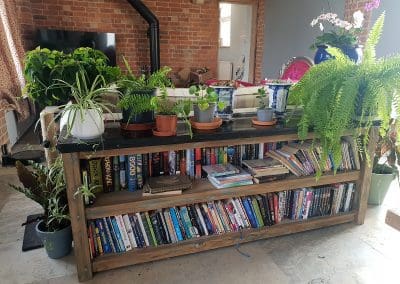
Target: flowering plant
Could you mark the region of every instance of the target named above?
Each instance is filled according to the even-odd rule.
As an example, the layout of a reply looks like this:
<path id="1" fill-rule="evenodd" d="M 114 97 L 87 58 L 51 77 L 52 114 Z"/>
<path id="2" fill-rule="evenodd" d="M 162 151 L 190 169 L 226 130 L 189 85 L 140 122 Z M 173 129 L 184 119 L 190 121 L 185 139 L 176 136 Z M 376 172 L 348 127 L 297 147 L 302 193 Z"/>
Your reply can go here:
<path id="1" fill-rule="evenodd" d="M 334 47 L 342 48 L 346 46 L 353 46 L 357 44 L 358 40 L 358 35 L 361 31 L 364 19 L 364 14 L 360 11 L 356 11 L 353 15 L 353 22 L 351 23 L 347 21 L 339 19 L 337 14 L 331 13 L 322 14 L 312 21 L 311 24 L 312 28 L 318 24 L 321 31 L 325 30 L 324 22 L 329 23 L 332 27 L 332 29 L 328 31 L 317 37 L 315 42 L 310 48 L 314 49 L 321 45 L 328 45 Z"/>

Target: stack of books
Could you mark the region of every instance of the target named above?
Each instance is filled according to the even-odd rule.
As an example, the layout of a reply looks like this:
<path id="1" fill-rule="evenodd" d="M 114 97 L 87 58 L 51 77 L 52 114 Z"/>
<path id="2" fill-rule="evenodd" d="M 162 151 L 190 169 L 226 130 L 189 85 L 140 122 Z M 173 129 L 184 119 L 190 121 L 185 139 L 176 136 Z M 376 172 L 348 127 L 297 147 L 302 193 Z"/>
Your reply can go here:
<path id="1" fill-rule="evenodd" d="M 179 175 L 175 176 L 165 176 L 153 177 L 149 178 L 149 182 L 143 187 L 143 196 L 169 195 L 178 194 L 182 194 L 182 191 L 189 189 L 193 186 L 190 180 L 187 176 Z"/>
<path id="2" fill-rule="evenodd" d="M 289 172 L 289 171 L 283 164 L 276 160 L 271 158 L 264 158 L 266 159 L 250 160 L 242 160 L 242 167 L 249 171 L 253 176 L 253 181 L 258 184 L 285 178 Z"/>
<path id="3" fill-rule="evenodd" d="M 202 167 L 203 171 L 207 173 L 207 177 L 213 186 L 219 189 L 253 184 L 252 175 L 244 170 L 240 170 L 236 167 L 231 164 L 227 163 L 228 164 L 222 164 L 208 165 Z"/>

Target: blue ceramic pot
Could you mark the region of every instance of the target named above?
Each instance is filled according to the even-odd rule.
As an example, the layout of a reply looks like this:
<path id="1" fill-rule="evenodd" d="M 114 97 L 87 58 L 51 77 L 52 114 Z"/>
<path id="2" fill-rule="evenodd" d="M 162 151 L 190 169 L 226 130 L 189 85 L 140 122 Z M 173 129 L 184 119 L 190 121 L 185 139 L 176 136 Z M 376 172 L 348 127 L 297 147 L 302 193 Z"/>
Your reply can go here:
<path id="1" fill-rule="evenodd" d="M 222 110 L 217 109 L 217 116 L 221 118 L 222 118 L 222 120 L 228 121 L 232 119 L 234 106 L 233 105 L 233 99 L 235 87 L 223 86 L 209 86 L 213 88 L 218 95 L 218 101 L 221 101 L 225 103 L 225 108 Z"/>
<path id="2" fill-rule="evenodd" d="M 266 83 L 269 95 L 269 107 L 272 108 L 277 115 L 282 115 L 285 113 L 287 104 L 289 90 L 292 84 L 293 83 Z"/>
<path id="3" fill-rule="evenodd" d="M 362 48 L 359 46 L 344 46 L 340 48 L 344 54 L 345 54 L 352 60 L 357 63 L 360 63 L 362 59 L 363 51 L 362 53 Z M 314 64 L 318 64 L 333 57 L 332 56 L 332 55 L 327 52 L 327 46 L 323 45 L 320 46 L 318 46 L 314 59 Z"/>

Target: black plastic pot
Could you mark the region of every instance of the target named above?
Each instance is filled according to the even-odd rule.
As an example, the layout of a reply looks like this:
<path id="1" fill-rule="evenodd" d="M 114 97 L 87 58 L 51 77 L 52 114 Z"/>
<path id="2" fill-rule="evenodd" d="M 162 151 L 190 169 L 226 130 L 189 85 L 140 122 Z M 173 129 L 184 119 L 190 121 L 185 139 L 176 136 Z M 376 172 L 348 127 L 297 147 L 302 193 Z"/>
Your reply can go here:
<path id="1" fill-rule="evenodd" d="M 139 124 L 150 123 L 155 121 L 155 118 L 154 111 L 148 111 L 138 114 L 130 116 L 132 111 L 130 109 L 124 110 L 123 108 L 122 113 L 122 118 L 121 122 L 123 123 L 134 124 Z M 146 95 L 155 96 L 156 94 L 156 89 L 152 90 L 140 90 L 136 91 L 131 95 Z"/>
<path id="2" fill-rule="evenodd" d="M 41 220 L 36 226 L 36 234 L 42 241 L 46 251 L 49 257 L 53 259 L 57 259 L 65 256 L 69 254 L 71 250 L 72 244 L 72 234 L 71 225 L 68 226 L 60 230 L 54 232 L 50 232 L 46 231 L 45 223 Z"/>

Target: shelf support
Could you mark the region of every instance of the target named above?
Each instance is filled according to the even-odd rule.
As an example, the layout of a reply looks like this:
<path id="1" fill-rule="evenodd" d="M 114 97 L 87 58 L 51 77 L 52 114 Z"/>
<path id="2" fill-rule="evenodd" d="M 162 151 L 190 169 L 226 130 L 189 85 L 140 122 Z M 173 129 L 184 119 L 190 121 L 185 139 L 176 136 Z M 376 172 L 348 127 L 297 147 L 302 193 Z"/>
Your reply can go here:
<path id="1" fill-rule="evenodd" d="M 372 163 L 374 155 L 375 148 L 378 140 L 378 127 L 372 127 L 369 134 L 369 142 L 366 151 L 366 155 L 367 153 L 372 161 L 368 164 L 364 156 L 363 161 L 361 164 L 360 174 L 360 178 L 357 182 L 357 187 L 359 190 L 358 202 L 358 206 L 357 213 L 355 218 L 355 222 L 360 225 L 364 224 L 364 222 L 368 205 L 368 199 L 370 188 L 371 179 L 372 173 Z"/>
<path id="2" fill-rule="evenodd" d="M 82 195 L 75 195 L 76 190 L 81 184 L 81 179 L 79 158 L 77 153 L 64 153 L 62 156 L 65 176 L 67 187 L 67 194 L 70 214 L 74 245 L 75 260 L 77 265 L 77 270 L 79 281 L 86 281 L 92 278 L 92 268 L 89 247 L 86 221 L 85 210 Z"/>

